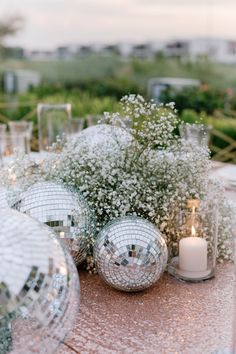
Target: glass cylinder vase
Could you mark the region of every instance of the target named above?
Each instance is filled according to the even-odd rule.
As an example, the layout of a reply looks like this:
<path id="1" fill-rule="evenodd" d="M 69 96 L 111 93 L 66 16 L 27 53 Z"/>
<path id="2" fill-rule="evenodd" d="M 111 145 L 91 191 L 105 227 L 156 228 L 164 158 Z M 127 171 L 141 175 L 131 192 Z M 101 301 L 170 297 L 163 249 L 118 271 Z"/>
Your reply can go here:
<path id="1" fill-rule="evenodd" d="M 13 153 L 19 154 L 29 154 L 31 150 L 30 145 L 31 138 L 32 134 L 33 124 L 32 122 L 24 121 L 11 121 L 8 123 L 10 130 L 10 134 L 12 145 Z"/>
<path id="2" fill-rule="evenodd" d="M 64 141 L 64 137 L 69 135 L 70 131 L 71 111 L 71 104 L 38 104 L 37 110 L 38 122 L 39 147 L 39 151 L 49 151 L 50 147 L 60 139 Z"/>
<path id="3" fill-rule="evenodd" d="M 169 273 L 179 279 L 187 281 L 196 282 L 208 279 L 214 276 L 215 272 L 217 252 L 218 224 L 218 209 L 216 205 L 209 203 L 201 206 L 198 210 L 194 207 L 190 210 L 183 210 L 179 212 L 176 230 L 178 242 L 178 250 L 176 255 L 170 261 L 168 269 Z"/>
<path id="4" fill-rule="evenodd" d="M 6 128 L 7 128 L 6 124 L 0 124 L 0 165 L 4 164 L 3 163 L 3 157 L 5 152 L 6 144 Z"/>
<path id="5" fill-rule="evenodd" d="M 77 117 L 70 120 L 70 137 L 72 138 L 76 138 L 80 132 L 84 129 L 85 123 L 85 118 L 81 118 Z"/>
<path id="6" fill-rule="evenodd" d="M 212 126 L 201 124 L 196 124 L 184 123 L 186 124 L 182 124 L 179 126 L 179 130 L 181 138 L 196 144 L 199 146 L 208 146 L 210 141 L 210 138 L 212 130 Z"/>

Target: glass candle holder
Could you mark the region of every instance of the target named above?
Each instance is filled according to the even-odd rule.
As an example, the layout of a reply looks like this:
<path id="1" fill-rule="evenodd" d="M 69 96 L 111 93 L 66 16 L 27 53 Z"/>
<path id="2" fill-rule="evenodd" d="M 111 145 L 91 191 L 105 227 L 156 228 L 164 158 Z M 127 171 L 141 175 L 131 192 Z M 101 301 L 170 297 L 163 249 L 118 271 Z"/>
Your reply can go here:
<path id="1" fill-rule="evenodd" d="M 51 146 L 59 140 L 57 139 L 64 139 L 64 137 L 69 135 L 70 131 L 71 111 L 71 104 L 38 104 L 37 110 L 38 122 L 39 146 L 39 151 L 49 151 Z"/>
<path id="2" fill-rule="evenodd" d="M 103 119 L 103 115 L 88 115 L 87 118 L 87 123 L 88 127 L 90 127 L 94 125 L 97 125 L 99 121 Z"/>
<path id="3" fill-rule="evenodd" d="M 211 132 L 212 131 L 212 127 L 207 125 L 201 124 L 195 124 L 185 123 L 187 124 L 182 124 L 179 126 L 179 130 L 181 138 L 196 144 L 200 146 L 202 145 L 207 146 L 209 145 Z"/>
<path id="4" fill-rule="evenodd" d="M 84 128 L 85 123 L 85 119 L 83 118 L 74 118 L 70 120 L 70 134 L 72 138 L 77 136 Z"/>
<path id="5" fill-rule="evenodd" d="M 202 206 L 201 208 L 196 210 L 195 205 L 192 210 L 181 211 L 178 216 L 177 227 L 178 250 L 176 256 L 171 259 L 168 268 L 169 273 L 177 278 L 182 280 L 196 282 L 208 279 L 214 276 L 216 264 L 218 227 L 218 210 L 217 206 L 211 204 Z"/>
<path id="6" fill-rule="evenodd" d="M 8 124 L 10 129 L 10 133 L 12 145 L 13 152 L 16 153 L 25 154 L 29 154 L 31 150 L 30 146 L 30 142 L 32 134 L 33 123 L 32 122 L 24 121 L 10 121 Z"/>
<path id="7" fill-rule="evenodd" d="M 3 157 L 5 152 L 6 144 L 6 128 L 7 128 L 6 124 L 0 124 L 0 164 L 4 163 L 3 162 Z"/>

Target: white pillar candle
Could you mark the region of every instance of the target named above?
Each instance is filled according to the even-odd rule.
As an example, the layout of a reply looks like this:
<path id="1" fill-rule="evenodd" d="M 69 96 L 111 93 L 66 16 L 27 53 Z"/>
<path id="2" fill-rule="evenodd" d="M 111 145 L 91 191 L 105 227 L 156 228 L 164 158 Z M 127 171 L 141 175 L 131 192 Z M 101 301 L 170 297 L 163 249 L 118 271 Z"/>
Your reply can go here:
<path id="1" fill-rule="evenodd" d="M 193 236 L 189 237 L 187 237 L 180 240 L 179 247 L 179 268 L 182 270 L 192 272 L 197 272 L 206 271 L 207 269 L 207 241 L 204 239 L 199 237 Z"/>

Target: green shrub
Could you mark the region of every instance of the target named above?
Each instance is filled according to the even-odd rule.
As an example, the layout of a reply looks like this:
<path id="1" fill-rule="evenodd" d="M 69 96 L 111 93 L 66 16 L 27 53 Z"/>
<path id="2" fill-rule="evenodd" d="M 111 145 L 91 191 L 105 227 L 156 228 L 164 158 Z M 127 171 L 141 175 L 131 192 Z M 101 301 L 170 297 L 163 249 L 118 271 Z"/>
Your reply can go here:
<path id="1" fill-rule="evenodd" d="M 0 114 L 4 115 L 10 120 L 17 120 L 21 119 L 28 113 L 37 107 L 37 103 L 49 103 L 53 104 L 66 103 L 72 103 L 72 116 L 77 117 L 84 117 L 89 114 L 93 115 L 102 114 L 106 111 L 116 111 L 119 109 L 118 102 L 115 98 L 111 97 L 94 97 L 87 93 L 83 93 L 79 91 L 73 92 L 62 90 L 63 91 L 54 94 L 48 95 L 42 95 L 42 93 L 33 92 L 18 96 L 18 103 L 23 106 L 8 108 L 0 108 Z M 1 103 L 7 103 L 7 99 L 2 96 Z M 31 118 L 35 124 L 37 120 L 36 114 Z M 0 117 L 0 121 L 4 121 Z"/>
<path id="2" fill-rule="evenodd" d="M 187 87 L 180 90 L 169 88 L 162 92 L 160 100 L 164 103 L 175 102 L 177 109 L 181 112 L 185 109 L 190 109 L 194 110 L 199 113 L 203 111 L 209 114 L 213 114 L 216 109 L 224 110 L 227 106 L 232 104 L 232 98 L 228 97 L 227 91 L 217 90 L 204 85 L 200 87 Z"/>
<path id="3" fill-rule="evenodd" d="M 62 84 L 49 84 L 45 82 L 41 85 L 31 90 L 38 98 L 42 98 L 56 94 L 69 95 L 73 96 L 77 94 L 79 96 L 86 94 L 91 97 L 112 97 L 118 100 L 125 95 L 131 93 L 142 94 L 143 92 L 139 85 L 133 82 L 129 79 L 124 77 L 119 78 L 115 78 L 111 77 L 106 79 L 100 80 L 95 79 L 91 80 L 81 80 L 77 82 L 70 82 Z"/>

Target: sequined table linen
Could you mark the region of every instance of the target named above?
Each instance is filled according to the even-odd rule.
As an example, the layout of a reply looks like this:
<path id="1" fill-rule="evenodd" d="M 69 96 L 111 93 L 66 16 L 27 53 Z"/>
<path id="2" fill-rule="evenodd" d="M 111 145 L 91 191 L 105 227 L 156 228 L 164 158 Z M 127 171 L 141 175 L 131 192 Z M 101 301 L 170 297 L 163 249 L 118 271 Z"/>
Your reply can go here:
<path id="1" fill-rule="evenodd" d="M 75 330 L 71 332 L 64 346 L 59 349 L 58 354 L 87 353 L 135 353 L 160 354 L 179 353 L 183 354 L 200 353 L 228 353 L 231 347 L 233 328 L 233 298 L 234 266 L 229 263 L 218 266 L 215 279 L 196 284 L 179 282 L 167 274 L 150 289 L 140 293 L 127 294 L 113 289 L 104 283 L 98 276 L 90 275 L 85 272 L 80 272 L 82 297 L 80 314 L 78 318 Z"/>

